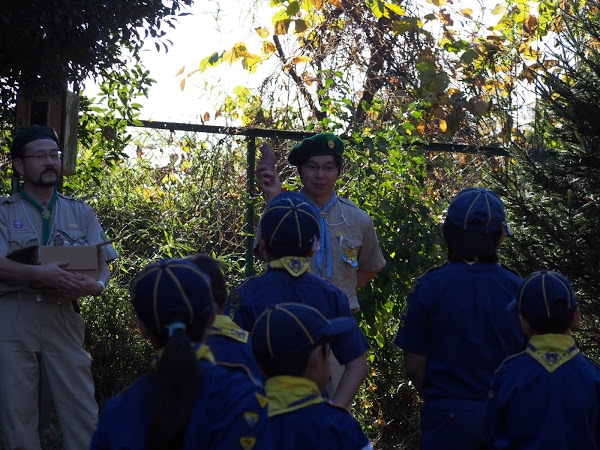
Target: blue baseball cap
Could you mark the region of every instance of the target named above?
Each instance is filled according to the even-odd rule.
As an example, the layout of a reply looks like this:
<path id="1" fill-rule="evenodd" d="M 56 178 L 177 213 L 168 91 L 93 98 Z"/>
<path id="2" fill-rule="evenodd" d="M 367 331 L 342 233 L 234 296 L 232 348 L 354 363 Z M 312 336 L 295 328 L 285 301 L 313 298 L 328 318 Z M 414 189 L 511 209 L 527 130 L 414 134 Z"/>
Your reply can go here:
<path id="1" fill-rule="evenodd" d="M 568 279 L 559 273 L 545 270 L 539 270 L 528 275 L 524 280 L 520 287 L 517 298 L 508 305 L 506 309 L 513 310 L 517 307 L 519 312 L 523 317 L 532 319 L 541 318 L 549 318 L 565 314 L 574 310 L 578 305 L 572 286 Z"/>
<path id="2" fill-rule="evenodd" d="M 283 192 L 272 199 L 262 217 L 260 224 L 261 234 L 270 252 L 276 257 L 291 256 L 304 256 L 311 248 L 320 235 L 320 228 L 315 206 L 303 195 L 295 192 Z"/>
<path id="3" fill-rule="evenodd" d="M 499 196 L 493 192 L 485 188 L 481 188 L 470 187 L 462 190 L 452 201 L 448 210 L 448 219 L 455 225 L 463 230 L 486 231 L 495 231 L 503 229 L 509 235 L 511 234 L 506 224 L 506 215 L 503 203 Z"/>
<path id="4" fill-rule="evenodd" d="M 184 259 L 165 259 L 148 265 L 137 274 L 132 285 L 131 300 L 135 311 L 140 321 L 159 337 L 169 336 L 169 325 L 174 322 L 174 317 L 177 317 L 177 322 L 182 322 L 192 334 L 202 332 L 215 309 L 209 277 L 192 262 Z"/>
<path id="5" fill-rule="evenodd" d="M 252 332 L 252 344 L 255 352 L 276 359 L 282 359 L 310 348 L 319 342 L 322 338 L 342 334 L 352 329 L 356 324 L 352 317 L 343 317 L 328 319 L 318 310 L 308 305 L 296 303 L 282 303 L 267 308 L 256 320 Z"/>

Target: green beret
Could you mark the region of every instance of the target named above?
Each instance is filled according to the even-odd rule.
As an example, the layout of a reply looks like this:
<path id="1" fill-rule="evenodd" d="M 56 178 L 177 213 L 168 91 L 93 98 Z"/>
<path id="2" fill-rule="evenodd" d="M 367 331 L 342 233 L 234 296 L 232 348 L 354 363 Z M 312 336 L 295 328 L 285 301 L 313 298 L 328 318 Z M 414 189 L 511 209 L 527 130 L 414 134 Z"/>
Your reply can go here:
<path id="1" fill-rule="evenodd" d="M 35 124 L 20 129 L 16 134 L 11 145 L 11 156 L 16 157 L 21 154 L 25 145 L 31 142 L 42 139 L 50 139 L 59 144 L 57 135 L 54 129 L 48 126 L 44 126 Z"/>
<path id="2" fill-rule="evenodd" d="M 320 155 L 342 155 L 344 150 L 344 144 L 338 137 L 330 133 L 320 133 L 305 139 L 301 142 L 293 147 L 288 157 L 289 163 L 295 166 L 299 166 L 308 159 L 313 156 Z"/>

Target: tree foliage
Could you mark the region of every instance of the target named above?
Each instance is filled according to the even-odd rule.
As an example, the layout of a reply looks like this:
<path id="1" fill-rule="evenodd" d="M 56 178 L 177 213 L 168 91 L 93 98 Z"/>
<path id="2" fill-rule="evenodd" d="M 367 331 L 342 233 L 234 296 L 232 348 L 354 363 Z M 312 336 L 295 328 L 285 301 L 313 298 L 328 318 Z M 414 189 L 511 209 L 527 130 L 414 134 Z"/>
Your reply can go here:
<path id="1" fill-rule="evenodd" d="M 548 41 L 548 49 L 535 65 L 535 84 L 538 95 L 535 125 L 532 133 L 515 140 L 514 161 L 507 172 L 499 172 L 497 178 L 507 200 L 517 232 L 511 241 L 510 256 L 519 269 L 525 273 L 542 268 L 560 271 L 573 282 L 582 305 L 584 324 L 580 331 L 583 348 L 598 355 L 597 336 L 597 323 L 600 312 L 596 300 L 600 294 L 599 262 L 596 253 L 600 240 L 597 229 L 600 222 L 600 156 L 597 151 L 600 141 L 600 108 L 597 100 L 600 96 L 600 23 L 598 19 L 600 4 L 596 1 L 586 1 L 575 4 L 563 3 L 555 9 L 554 32 Z M 547 10 L 553 5 L 545 3 L 541 5 Z"/>

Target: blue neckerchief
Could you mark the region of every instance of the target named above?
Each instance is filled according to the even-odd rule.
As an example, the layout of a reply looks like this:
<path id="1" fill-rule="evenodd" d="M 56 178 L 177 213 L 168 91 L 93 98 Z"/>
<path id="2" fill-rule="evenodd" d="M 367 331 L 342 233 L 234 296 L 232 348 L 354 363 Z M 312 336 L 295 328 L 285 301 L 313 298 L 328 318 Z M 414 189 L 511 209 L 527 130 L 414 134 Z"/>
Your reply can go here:
<path id="1" fill-rule="evenodd" d="M 327 217 L 327 212 L 337 202 L 337 196 L 335 192 L 332 192 L 332 196 L 329 200 L 320 210 L 321 214 L 319 218 L 320 224 L 320 248 L 316 255 L 317 266 L 318 266 L 321 276 L 323 276 L 323 258 L 325 254 L 325 269 L 326 277 L 329 278 L 332 276 L 332 259 L 330 242 L 328 230 Z"/>

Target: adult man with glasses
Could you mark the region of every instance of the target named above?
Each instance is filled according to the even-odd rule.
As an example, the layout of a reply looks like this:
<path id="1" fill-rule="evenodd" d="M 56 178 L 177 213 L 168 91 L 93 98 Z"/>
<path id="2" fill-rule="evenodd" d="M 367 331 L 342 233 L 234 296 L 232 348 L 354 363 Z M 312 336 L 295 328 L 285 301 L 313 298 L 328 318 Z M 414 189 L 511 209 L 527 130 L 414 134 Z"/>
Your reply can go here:
<path id="1" fill-rule="evenodd" d="M 32 125 L 18 130 L 11 147 L 13 169 L 23 180 L 18 193 L 0 199 L 0 368 L 0 423 L 4 437 L 5 448 L 40 449 L 40 442 L 38 432 L 38 389 L 41 370 L 48 381 L 61 426 L 66 449 L 80 449 L 88 447 L 97 422 L 98 407 L 95 400 L 90 358 L 83 347 L 85 325 L 82 317 L 73 309 L 73 301 L 80 297 L 102 294 L 111 275 L 107 263 L 118 256 L 111 245 L 100 246 L 98 252 L 98 279 L 63 269 L 70 261 L 60 261 L 36 265 L 22 264 L 6 257 L 12 252 L 29 246 L 94 245 L 104 243 L 106 238 L 93 210 L 85 203 L 58 193 L 56 188 L 61 172 L 61 157 L 56 134 L 51 127 Z"/>
<path id="2" fill-rule="evenodd" d="M 378 240 L 372 219 L 353 202 L 336 194 L 335 185 L 342 173 L 344 144 L 337 136 L 329 133 L 321 133 L 305 139 L 293 147 L 288 157 L 288 162 L 296 167 L 303 186 L 300 192 L 312 202 L 319 209 L 321 234 L 319 239 L 320 249 L 310 260 L 310 272 L 331 281 L 347 295 L 351 312 L 356 313 L 360 308 L 356 291 L 373 280 L 378 270 L 385 266 L 385 260 L 379 248 Z M 281 184 L 275 167 L 257 166 L 258 187 L 264 192 L 268 203 L 281 191 Z M 331 392 L 335 391 L 343 370 L 334 360 L 332 367 L 332 381 L 328 388 Z"/>

